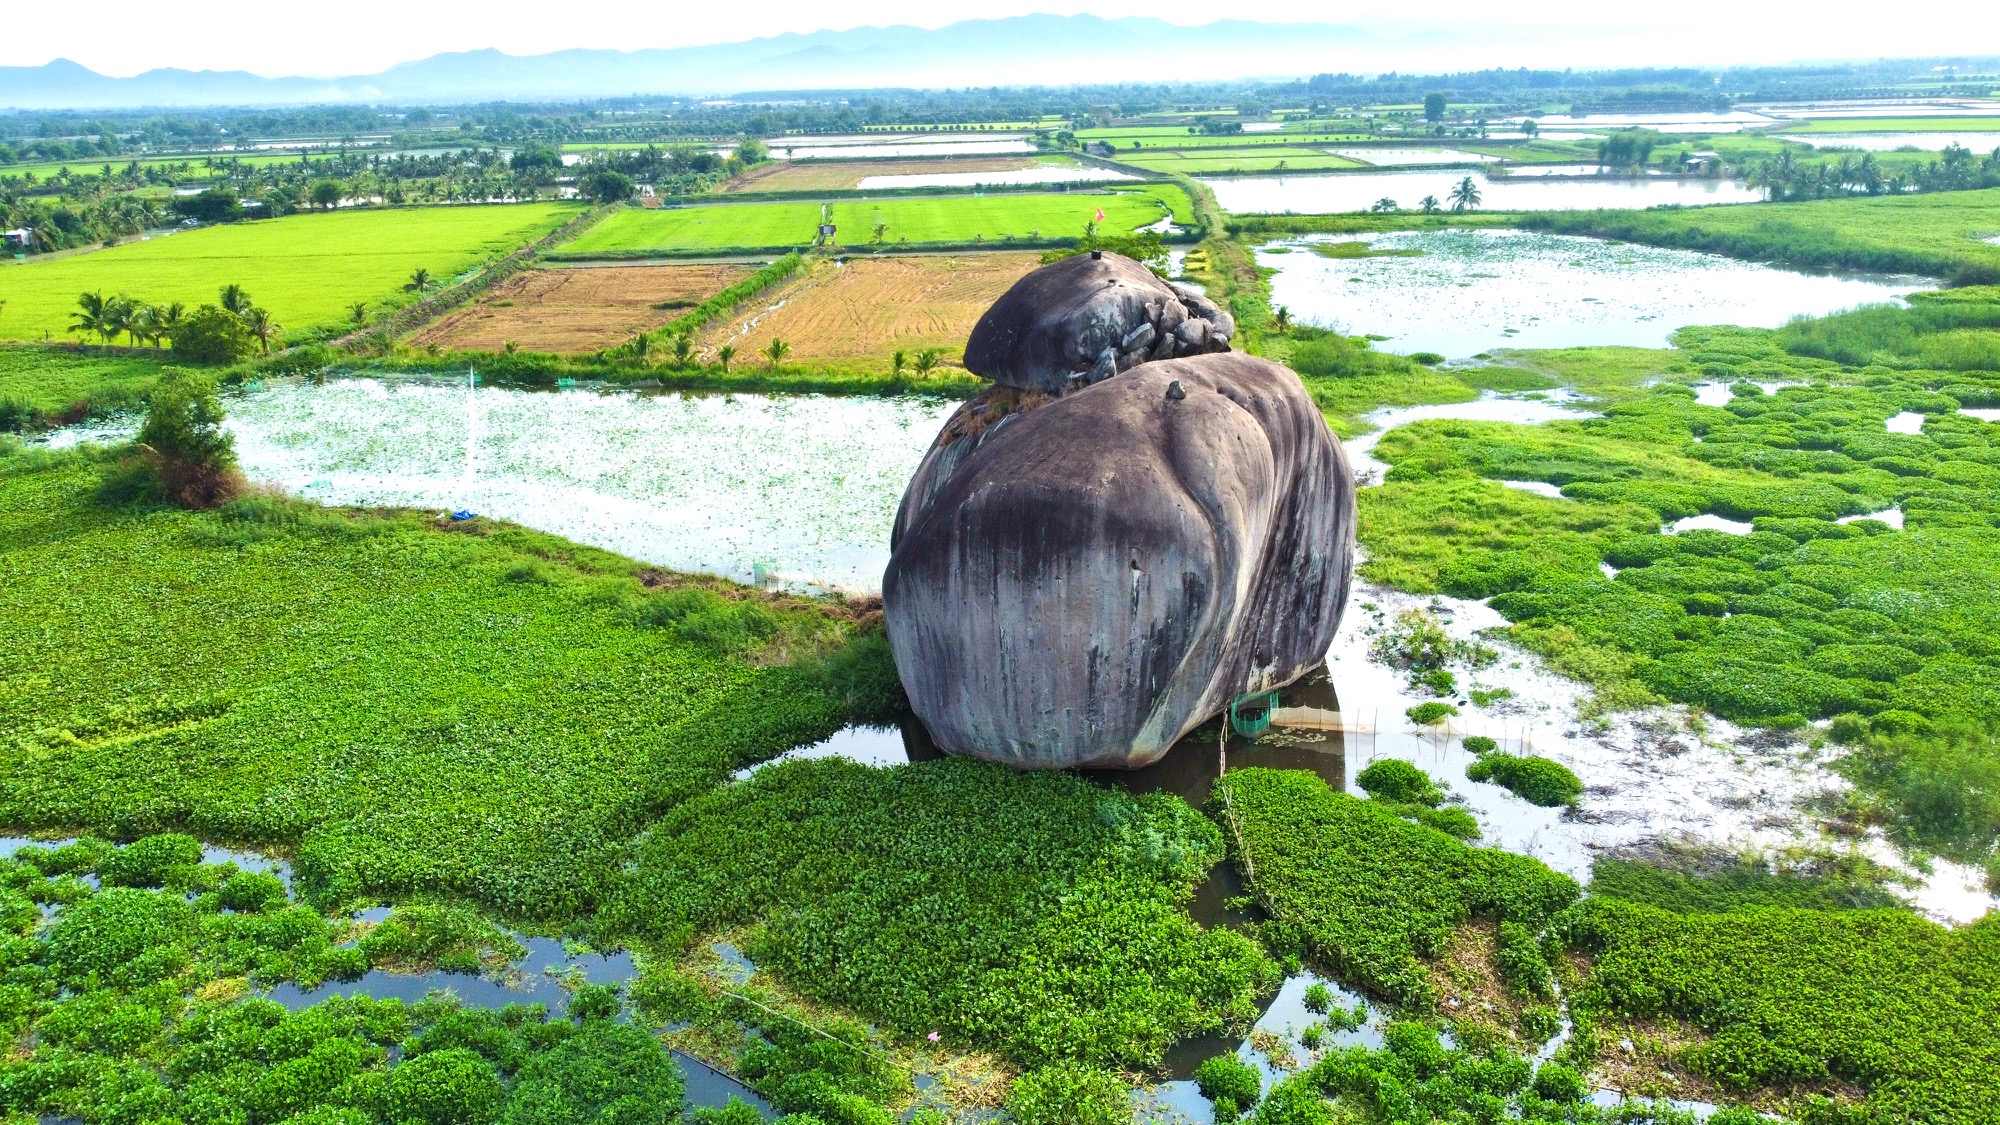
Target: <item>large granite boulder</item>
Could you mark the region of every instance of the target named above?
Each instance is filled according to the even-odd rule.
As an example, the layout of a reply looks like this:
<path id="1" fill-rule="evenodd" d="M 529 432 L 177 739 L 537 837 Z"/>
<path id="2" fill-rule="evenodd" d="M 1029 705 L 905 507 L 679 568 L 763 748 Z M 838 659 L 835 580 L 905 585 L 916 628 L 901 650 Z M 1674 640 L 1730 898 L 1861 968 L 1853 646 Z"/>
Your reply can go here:
<path id="1" fill-rule="evenodd" d="M 968 340 L 963 359 L 968 370 L 1002 385 L 1055 394 L 1093 383 L 1147 361 L 1226 351 L 1235 331 L 1233 318 L 1192 287 L 1171 285 L 1128 257 L 1108 254 L 1079 254 L 1038 269 L 1022 278 L 981 317 Z"/>
<path id="2" fill-rule="evenodd" d="M 1353 555 L 1354 485 L 1344 454 L 1294 372 L 1240 352 L 1147 362 L 1059 397 L 1014 386 L 996 386 L 952 416 L 910 483 L 898 514 L 884 584 L 884 614 L 899 671 L 914 708 L 941 748 L 1022 768 L 1141 767 L 1159 759 L 1184 733 L 1225 709 L 1237 694 L 1285 685 L 1323 662 L 1344 608 Z M 1040 357 L 1038 370 L 1062 372 L 1070 352 L 1031 333 L 1016 339 Z M 1020 323 L 1048 323 L 1048 316 L 1025 315 Z"/>

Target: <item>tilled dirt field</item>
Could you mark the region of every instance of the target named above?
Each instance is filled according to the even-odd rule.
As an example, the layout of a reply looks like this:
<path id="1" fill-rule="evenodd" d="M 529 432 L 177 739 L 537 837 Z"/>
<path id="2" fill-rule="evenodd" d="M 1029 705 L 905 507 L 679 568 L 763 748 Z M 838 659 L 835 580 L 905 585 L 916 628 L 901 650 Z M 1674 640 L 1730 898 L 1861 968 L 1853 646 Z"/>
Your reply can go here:
<path id="1" fill-rule="evenodd" d="M 911 354 L 928 347 L 942 348 L 954 360 L 961 355 L 967 335 L 983 312 L 1018 279 L 1038 265 L 1038 254 L 1017 252 L 854 259 L 841 266 L 822 265 L 800 282 L 748 307 L 711 328 L 701 341 L 705 352 L 729 342 L 748 359 L 777 336 L 790 344 L 789 362 L 883 360 L 899 349 Z"/>
<path id="2" fill-rule="evenodd" d="M 409 341 L 419 346 L 435 345 L 451 349 L 499 351 L 511 340 L 522 350 L 566 354 L 586 353 L 621 344 L 641 330 L 662 325 L 688 308 L 751 273 L 753 266 L 731 264 L 676 264 L 668 265 L 532 269 L 504 280 L 477 302 L 453 311 L 417 331 Z"/>

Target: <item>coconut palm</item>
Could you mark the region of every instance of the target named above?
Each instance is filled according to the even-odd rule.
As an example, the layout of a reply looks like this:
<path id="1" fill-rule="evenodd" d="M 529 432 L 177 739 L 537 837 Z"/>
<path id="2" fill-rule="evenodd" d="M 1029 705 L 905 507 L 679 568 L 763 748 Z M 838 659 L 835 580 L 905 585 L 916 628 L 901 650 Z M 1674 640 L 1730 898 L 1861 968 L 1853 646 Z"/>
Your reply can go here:
<path id="1" fill-rule="evenodd" d="M 410 280 L 402 286 L 405 291 L 421 294 L 433 286 L 434 282 L 430 273 L 427 268 L 418 268 L 411 273 Z"/>
<path id="2" fill-rule="evenodd" d="M 1452 212 L 1462 212 L 1477 208 L 1482 200 L 1480 188 L 1472 176 L 1466 175 L 1448 194 Z"/>
<path id="3" fill-rule="evenodd" d="M 180 329 L 186 320 L 186 311 L 184 303 L 176 301 L 156 309 L 156 329 L 160 337 L 170 340 L 176 337 Z"/>
<path id="4" fill-rule="evenodd" d="M 685 367 L 689 364 L 693 349 L 690 334 L 684 331 L 674 335 L 672 342 L 672 349 L 675 367 Z"/>
<path id="5" fill-rule="evenodd" d="M 1377 200 L 1370 208 L 1370 212 L 1384 213 L 1399 211 L 1399 204 L 1393 199 L 1386 196 Z"/>
<path id="6" fill-rule="evenodd" d="M 252 307 L 252 300 L 240 285 L 232 283 L 220 289 L 219 298 L 222 308 L 240 316 Z"/>
<path id="7" fill-rule="evenodd" d="M 931 372 L 938 366 L 942 356 L 942 349 L 936 348 L 926 348 L 919 351 L 913 363 L 913 368 L 917 376 L 921 378 L 928 378 Z"/>
<path id="8" fill-rule="evenodd" d="M 269 353 L 271 340 L 281 329 L 281 325 L 277 323 L 268 311 L 259 307 L 251 307 L 240 314 L 249 333 L 259 340 L 262 350 L 265 354 Z"/>
<path id="9" fill-rule="evenodd" d="M 126 323 L 126 329 L 133 337 L 135 341 L 142 340 L 158 348 L 161 334 L 158 326 L 160 310 L 155 306 L 149 304 L 135 306 Z"/>
<path id="10" fill-rule="evenodd" d="M 365 325 L 368 305 L 364 302 L 356 302 L 350 305 L 349 311 L 352 322 L 357 328 Z"/>
<path id="11" fill-rule="evenodd" d="M 729 365 L 738 350 L 732 345 L 725 344 L 719 347 L 716 351 L 717 362 L 723 374 L 728 374 Z"/>
<path id="12" fill-rule="evenodd" d="M 78 299 L 79 311 L 72 314 L 71 330 L 81 333 L 95 333 L 108 342 L 109 336 L 105 328 L 107 300 L 98 290 L 81 294 Z"/>
<path id="13" fill-rule="evenodd" d="M 790 345 L 781 339 L 774 337 L 762 351 L 767 361 L 767 366 L 774 368 L 780 363 L 791 350 Z"/>
<path id="14" fill-rule="evenodd" d="M 907 357 L 905 351 L 897 350 L 892 353 L 891 362 L 891 371 L 892 377 L 900 377 L 907 363 Z"/>
<path id="15" fill-rule="evenodd" d="M 633 354 L 643 365 L 646 361 L 651 348 L 651 337 L 645 333 L 641 333 L 632 340 L 631 347 Z"/>
<path id="16" fill-rule="evenodd" d="M 1287 334 L 1292 321 L 1288 306 L 1281 305 L 1275 311 L 1273 317 L 1273 324 L 1280 335 Z"/>
<path id="17" fill-rule="evenodd" d="M 1421 211 L 1426 214 L 1434 214 L 1441 208 L 1438 199 L 1433 195 L 1426 195 L 1420 201 L 1419 206 Z"/>

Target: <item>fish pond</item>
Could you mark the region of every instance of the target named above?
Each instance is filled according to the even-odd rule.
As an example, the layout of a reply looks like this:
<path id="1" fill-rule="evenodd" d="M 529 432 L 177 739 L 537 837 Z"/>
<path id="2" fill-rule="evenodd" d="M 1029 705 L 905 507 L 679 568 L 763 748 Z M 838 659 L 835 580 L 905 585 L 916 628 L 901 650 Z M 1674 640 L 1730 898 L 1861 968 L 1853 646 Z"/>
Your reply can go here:
<path id="1" fill-rule="evenodd" d="M 1826 313 L 1863 304 L 1891 301 L 1930 284 L 1919 278 L 1804 273 L 1697 252 L 1534 232 L 1473 230 L 1300 237 L 1266 244 L 1258 253 L 1258 262 L 1277 271 L 1271 279 L 1272 304 L 1287 306 L 1298 321 L 1389 338 L 1380 346 L 1399 353 L 1427 351 L 1460 358 L 1499 347 L 1552 348 L 1592 345 L 1661 346 L 1680 327 L 1701 323 L 1775 328 L 1796 315 Z"/>
<path id="2" fill-rule="evenodd" d="M 1492 176 L 1481 170 L 1441 169 L 1418 171 L 1346 172 L 1282 176 L 1253 176 L 1205 179 L 1223 210 L 1236 213 L 1335 213 L 1367 211 L 1386 198 L 1403 210 L 1417 210 L 1425 196 L 1434 197 L 1443 206 L 1454 186 L 1469 175 L 1481 192 L 1480 207 L 1487 210 L 1541 210 L 1638 209 L 1670 204 L 1686 206 L 1756 202 L 1765 198 L 1762 191 L 1735 180 L 1652 176 L 1526 177 Z"/>

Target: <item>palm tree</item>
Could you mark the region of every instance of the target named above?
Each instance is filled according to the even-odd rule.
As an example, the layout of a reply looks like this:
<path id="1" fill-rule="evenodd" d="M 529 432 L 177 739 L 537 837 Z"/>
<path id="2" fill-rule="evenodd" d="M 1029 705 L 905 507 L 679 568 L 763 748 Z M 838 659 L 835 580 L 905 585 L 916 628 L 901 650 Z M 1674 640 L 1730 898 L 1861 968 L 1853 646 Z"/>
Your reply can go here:
<path id="1" fill-rule="evenodd" d="M 223 287 L 219 295 L 221 306 L 226 310 L 240 316 L 252 307 L 252 300 L 240 285 L 232 283 Z"/>
<path id="2" fill-rule="evenodd" d="M 693 351 L 693 347 L 689 333 L 684 331 L 674 335 L 672 345 L 675 366 L 684 368 L 688 365 Z"/>
<path id="3" fill-rule="evenodd" d="M 1287 306 L 1280 305 L 1275 311 L 1273 318 L 1273 323 L 1278 333 L 1282 335 L 1287 333 L 1291 324 L 1291 315 Z"/>
<path id="4" fill-rule="evenodd" d="M 157 348 L 162 334 L 159 328 L 160 311 L 157 306 L 149 305 L 136 306 L 127 323 L 127 331 L 133 335 L 135 339 L 142 339 Z"/>
<path id="5" fill-rule="evenodd" d="M 634 356 L 640 363 L 644 364 L 651 348 L 651 337 L 645 333 L 641 333 L 633 339 L 631 346 Z"/>
<path id="6" fill-rule="evenodd" d="M 271 338 L 281 330 L 281 326 L 275 321 L 267 310 L 259 307 L 251 307 L 241 314 L 245 326 L 253 336 L 259 340 L 264 353 L 269 354 Z"/>
<path id="7" fill-rule="evenodd" d="M 1462 212 L 1477 208 L 1482 198 L 1480 189 L 1473 177 L 1466 175 L 1448 194 L 1452 212 Z"/>
<path id="8" fill-rule="evenodd" d="M 1370 212 L 1382 213 L 1399 211 L 1399 204 L 1393 199 L 1386 196 L 1377 200 L 1370 208 Z"/>
<path id="9" fill-rule="evenodd" d="M 1434 195 L 1427 195 L 1422 198 L 1419 205 L 1422 212 L 1426 214 L 1435 214 L 1439 209 L 1439 202 Z"/>
<path id="10" fill-rule="evenodd" d="M 873 226 L 872 231 L 872 241 L 877 244 L 884 242 L 888 226 L 886 222 L 877 221 Z"/>
<path id="11" fill-rule="evenodd" d="M 364 302 L 356 302 L 351 305 L 349 310 L 352 321 L 357 328 L 365 325 L 368 305 Z"/>
<path id="12" fill-rule="evenodd" d="M 738 350 L 732 345 L 725 344 L 718 348 L 716 352 L 717 361 L 723 374 L 728 374 L 729 365 Z"/>
<path id="13" fill-rule="evenodd" d="M 106 302 L 105 315 L 106 319 L 105 330 L 112 340 L 121 332 L 127 333 L 135 346 L 139 335 L 134 327 L 138 306 L 136 302 L 122 294 Z"/>
<path id="14" fill-rule="evenodd" d="M 913 363 L 913 368 L 918 378 L 928 378 L 930 374 L 939 364 L 942 354 L 942 349 L 936 348 L 926 348 L 919 351 Z"/>
<path id="15" fill-rule="evenodd" d="M 159 336 L 170 340 L 178 335 L 178 331 L 186 319 L 184 303 L 176 301 L 157 309 L 155 327 Z"/>
<path id="16" fill-rule="evenodd" d="M 71 330 L 81 333 L 95 333 L 102 337 L 107 336 L 104 329 L 106 301 L 99 290 L 81 294 L 78 299 L 79 312 L 72 314 Z"/>
<path id="17" fill-rule="evenodd" d="M 406 292 L 423 293 L 433 285 L 432 277 L 427 268 L 419 268 L 414 270 L 409 281 L 402 287 Z"/>
<path id="18" fill-rule="evenodd" d="M 790 345 L 781 339 L 774 337 L 762 352 L 767 361 L 767 366 L 774 369 L 791 350 Z"/>
<path id="19" fill-rule="evenodd" d="M 891 364 L 891 377 L 900 377 L 906 365 L 907 360 L 906 353 L 902 350 L 897 350 L 892 353 Z"/>

